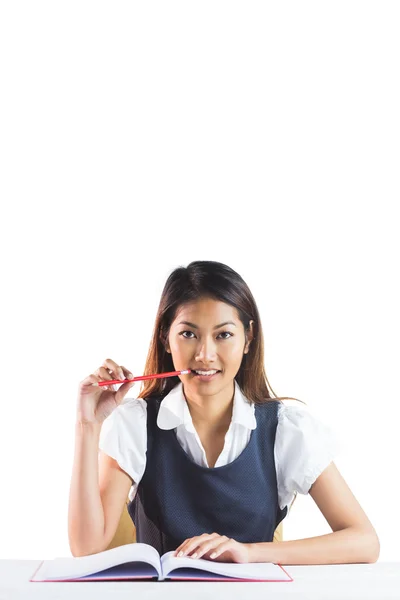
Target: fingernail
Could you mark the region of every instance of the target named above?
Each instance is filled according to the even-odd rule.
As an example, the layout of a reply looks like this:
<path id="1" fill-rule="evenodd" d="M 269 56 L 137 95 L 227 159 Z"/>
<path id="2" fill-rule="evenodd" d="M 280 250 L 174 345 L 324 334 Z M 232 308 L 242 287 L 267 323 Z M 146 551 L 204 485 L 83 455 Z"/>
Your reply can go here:
<path id="1" fill-rule="evenodd" d="M 197 557 L 197 553 L 195 552 L 192 556 L 192 558 L 196 558 Z"/>
<path id="2" fill-rule="evenodd" d="M 216 553 L 215 552 L 211 554 L 210 557 L 211 558 L 215 558 L 216 557 Z"/>
<path id="3" fill-rule="evenodd" d="M 181 551 L 180 551 L 177 556 L 179 557 L 182 556 L 183 552 Z"/>

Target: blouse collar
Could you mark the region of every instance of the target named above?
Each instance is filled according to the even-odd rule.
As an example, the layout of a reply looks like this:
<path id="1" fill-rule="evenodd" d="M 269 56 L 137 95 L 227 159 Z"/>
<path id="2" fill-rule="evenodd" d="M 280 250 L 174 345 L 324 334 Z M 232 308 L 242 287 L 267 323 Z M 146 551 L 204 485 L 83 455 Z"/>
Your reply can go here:
<path id="1" fill-rule="evenodd" d="M 183 385 L 181 381 L 163 399 L 160 406 L 157 419 L 158 428 L 167 430 L 175 428 L 183 424 L 188 431 L 194 433 L 195 431 L 189 409 L 183 391 Z M 254 410 L 254 404 L 249 402 L 242 391 L 236 380 L 234 380 L 234 384 L 235 388 L 234 392 L 232 418 L 231 422 L 241 425 L 248 429 L 255 429 L 257 425 Z"/>

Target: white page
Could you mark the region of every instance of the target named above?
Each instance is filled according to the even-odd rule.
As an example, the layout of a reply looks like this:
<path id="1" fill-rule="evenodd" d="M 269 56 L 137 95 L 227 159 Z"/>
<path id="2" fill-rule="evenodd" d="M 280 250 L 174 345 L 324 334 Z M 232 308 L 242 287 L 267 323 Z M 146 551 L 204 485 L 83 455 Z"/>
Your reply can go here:
<path id="1" fill-rule="evenodd" d="M 184 557 L 174 557 L 174 550 L 165 554 L 161 559 L 163 578 L 167 577 L 172 570 L 180 568 L 188 568 L 199 569 L 221 575 L 239 578 L 250 579 L 262 579 L 290 581 L 290 577 L 282 570 L 280 566 L 273 563 L 224 563 L 216 562 L 204 559 L 195 559 Z"/>
<path id="2" fill-rule="evenodd" d="M 87 556 L 79 557 L 61 557 L 45 561 L 32 579 L 33 581 L 47 579 L 66 579 L 86 576 L 107 569 L 116 565 L 134 561 L 139 561 L 151 564 L 156 570 L 159 577 L 161 576 L 160 561 L 159 555 L 156 549 L 150 545 L 139 543 L 133 543 L 118 547 L 99 553 Z"/>

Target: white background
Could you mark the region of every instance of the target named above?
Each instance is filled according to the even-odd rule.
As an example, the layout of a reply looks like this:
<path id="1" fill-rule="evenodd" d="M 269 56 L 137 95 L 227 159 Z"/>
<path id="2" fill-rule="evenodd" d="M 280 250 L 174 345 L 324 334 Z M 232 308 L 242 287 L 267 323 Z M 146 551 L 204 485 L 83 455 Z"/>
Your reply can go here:
<path id="1" fill-rule="evenodd" d="M 376 529 L 381 543 L 380 560 L 399 560 L 398 402 L 399 344 L 399 143 L 399 2 L 217 2 L 39 2 L 13 1 L 0 4 L 1 281 L 1 392 L 0 449 L 1 455 L 0 558 L 42 559 L 70 555 L 67 532 L 68 498 L 73 456 L 76 397 L 79 382 L 110 357 L 138 374 L 142 374 L 161 291 L 170 271 L 193 260 L 218 260 L 238 271 L 252 290 L 260 311 L 265 338 L 265 367 L 275 394 L 300 398 L 337 432 L 343 443 L 337 466 Z M 283 529 L 285 540 L 330 533 L 329 526 L 310 496 L 298 496 Z"/>

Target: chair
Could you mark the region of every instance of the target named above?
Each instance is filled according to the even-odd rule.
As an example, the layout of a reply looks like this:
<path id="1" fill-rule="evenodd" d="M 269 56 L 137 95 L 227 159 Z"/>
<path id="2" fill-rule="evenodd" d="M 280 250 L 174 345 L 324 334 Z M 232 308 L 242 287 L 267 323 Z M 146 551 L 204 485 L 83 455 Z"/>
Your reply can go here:
<path id="1" fill-rule="evenodd" d="M 136 530 L 128 511 L 127 506 L 129 499 L 127 499 L 123 509 L 123 511 L 114 536 L 106 550 L 108 550 L 120 546 L 136 542 Z M 283 521 L 280 522 L 274 533 L 273 542 L 282 541 L 283 535 Z"/>

